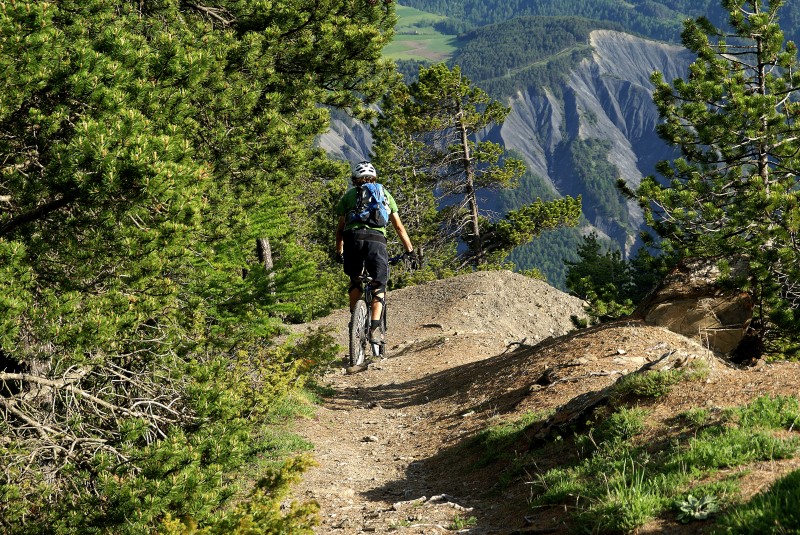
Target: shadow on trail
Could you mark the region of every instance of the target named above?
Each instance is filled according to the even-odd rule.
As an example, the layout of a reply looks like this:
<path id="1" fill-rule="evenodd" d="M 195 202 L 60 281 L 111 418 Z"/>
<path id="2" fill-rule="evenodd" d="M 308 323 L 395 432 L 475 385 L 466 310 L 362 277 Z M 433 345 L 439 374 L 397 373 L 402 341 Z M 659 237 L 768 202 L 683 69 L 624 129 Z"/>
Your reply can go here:
<path id="1" fill-rule="evenodd" d="M 469 389 L 474 385 L 494 388 L 489 391 L 505 393 L 491 399 L 492 408 L 501 413 L 511 409 L 527 394 L 527 386 L 507 393 L 501 386 L 508 382 L 508 378 L 530 368 L 530 363 L 544 349 L 567 340 L 571 342 L 598 331 L 618 327 L 618 323 L 610 322 L 605 324 L 546 339 L 533 346 L 524 345 L 491 357 L 443 370 L 401 383 L 353 388 L 339 392 L 327 399 L 332 408 L 352 408 L 352 403 L 378 404 L 385 409 L 398 409 L 414 406 L 420 406 L 446 398 L 453 397 L 454 404 L 460 404 L 459 412 L 480 409 L 469 401 Z M 419 345 L 408 347 L 390 360 L 399 359 L 410 353 L 430 353 L 432 358 L 436 358 L 436 343 L 429 341 Z"/>
<path id="2" fill-rule="evenodd" d="M 374 404 L 376 403 L 385 409 L 400 409 L 412 406 L 420 406 L 449 397 L 459 397 L 473 384 L 484 382 L 498 375 L 506 374 L 519 366 L 519 362 L 530 357 L 528 350 L 503 354 L 430 374 L 416 379 L 400 383 L 353 388 L 338 392 L 328 399 L 328 404 L 333 408 L 351 408 L 353 403 Z M 519 396 L 505 395 L 500 399 L 494 399 L 495 402 L 503 405 L 507 404 L 506 398 L 519 398 Z"/>
<path id="3" fill-rule="evenodd" d="M 394 504 L 445 495 L 449 501 L 469 510 L 453 509 L 452 515 L 464 518 L 475 517 L 480 528 L 488 529 L 487 533 L 509 534 L 525 527 L 525 517 L 537 517 L 542 533 L 562 533 L 568 528 L 549 507 L 532 513 L 529 507 L 530 490 L 526 474 L 512 475 L 513 481 L 500 482 L 501 477 L 514 462 L 513 455 L 485 460 L 485 453 L 472 432 L 460 437 L 455 433 L 463 422 L 463 416 L 473 411 L 485 421 L 487 417 L 509 413 L 530 394 L 530 386 L 541 374 L 547 359 L 541 351 L 558 343 L 574 343 L 585 335 L 619 325 L 608 324 L 543 341 L 535 346 L 525 346 L 474 362 L 457 366 L 401 383 L 353 388 L 338 392 L 327 401 L 333 408 L 352 409 L 354 405 L 368 409 L 378 406 L 388 411 L 431 404 L 429 416 L 444 432 L 445 442 L 439 451 L 429 457 L 415 460 L 408 465 L 403 476 L 364 492 L 362 496 L 371 501 L 387 501 Z M 506 445 L 510 451 L 529 451 L 531 439 L 522 433 L 515 439 L 518 443 Z M 407 445 L 420 447 L 430 437 L 406 436 Z M 559 458 L 564 452 L 549 452 L 553 459 Z M 432 405 L 438 401 L 446 401 L 444 413 L 442 403 Z M 449 430 L 454 430 L 453 436 L 446 435 Z"/>
<path id="4" fill-rule="evenodd" d="M 379 407 L 384 410 L 401 410 L 413 407 L 422 408 L 422 416 L 440 429 L 440 433 L 447 441 L 436 454 L 410 462 L 402 476 L 363 492 L 362 496 L 369 502 L 384 501 L 399 505 L 399 513 L 422 522 L 432 514 L 425 510 L 430 507 L 445 507 L 449 519 L 474 517 L 479 528 L 492 527 L 491 533 L 512 533 L 525 525 L 528 490 L 522 483 L 506 489 L 497 485 L 498 475 L 508 464 L 507 459 L 489 463 L 481 463 L 481 448 L 475 445 L 474 436 L 457 438 L 463 415 L 472 411 L 479 413 L 489 410 L 493 414 L 507 413 L 529 394 L 528 386 L 512 389 L 487 387 L 498 394 L 484 400 L 472 399 L 475 390 L 495 382 L 502 383 L 526 361 L 536 358 L 537 348 L 526 347 L 400 383 L 354 388 L 339 392 L 327 401 L 330 405 L 353 409 L 354 404 L 367 409 Z M 409 434 L 404 437 L 406 451 L 415 447 L 421 450 L 430 437 Z M 449 502 L 456 505 L 451 510 L 449 505 L 437 505 L 432 503 L 402 504 L 414 500 L 426 501 L 439 496 L 438 503 Z M 431 409 L 425 417 L 425 406 L 431 404 Z"/>

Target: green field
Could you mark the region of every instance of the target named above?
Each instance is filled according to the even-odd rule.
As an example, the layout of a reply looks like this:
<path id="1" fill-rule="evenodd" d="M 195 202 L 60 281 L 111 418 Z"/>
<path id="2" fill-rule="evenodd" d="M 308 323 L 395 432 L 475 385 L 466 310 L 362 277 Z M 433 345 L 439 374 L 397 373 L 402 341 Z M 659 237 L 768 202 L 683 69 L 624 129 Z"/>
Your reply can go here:
<path id="1" fill-rule="evenodd" d="M 452 55 L 456 48 L 454 43 L 456 36 L 442 34 L 433 28 L 434 23 L 445 18 L 441 16 L 428 13 L 409 7 L 397 5 L 398 22 L 395 28 L 395 36 L 393 42 L 384 48 L 384 55 L 395 60 L 412 59 L 419 60 L 444 61 Z"/>

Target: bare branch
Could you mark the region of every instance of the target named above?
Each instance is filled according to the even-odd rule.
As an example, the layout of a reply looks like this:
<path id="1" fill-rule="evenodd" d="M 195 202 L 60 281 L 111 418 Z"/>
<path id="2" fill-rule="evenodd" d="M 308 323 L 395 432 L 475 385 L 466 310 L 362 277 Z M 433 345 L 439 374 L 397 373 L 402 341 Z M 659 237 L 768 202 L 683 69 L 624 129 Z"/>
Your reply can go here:
<path id="1" fill-rule="evenodd" d="M 221 8 L 210 7 L 194 3 L 187 3 L 187 6 L 200 12 L 226 27 L 233 25 L 236 21 L 235 17 L 225 9 Z"/>
<path id="2" fill-rule="evenodd" d="M 65 380 L 52 380 L 25 373 L 14 373 L 0 372 L 0 382 L 13 381 L 23 381 L 51 387 L 57 389 L 62 389 L 82 397 L 100 406 L 112 411 L 112 413 L 119 412 L 129 416 L 155 420 L 161 422 L 167 422 L 167 419 L 153 414 L 148 414 L 128 409 L 119 405 L 115 405 L 93 395 L 87 391 L 76 387 L 72 384 Z"/>

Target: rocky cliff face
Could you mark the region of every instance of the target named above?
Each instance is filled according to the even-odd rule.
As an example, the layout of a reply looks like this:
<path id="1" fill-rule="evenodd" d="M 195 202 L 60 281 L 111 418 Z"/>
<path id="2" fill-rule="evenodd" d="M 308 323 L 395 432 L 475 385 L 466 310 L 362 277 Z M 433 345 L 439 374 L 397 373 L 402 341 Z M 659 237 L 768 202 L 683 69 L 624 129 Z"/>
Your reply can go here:
<path id="1" fill-rule="evenodd" d="M 333 112 L 330 127 L 326 134 L 318 138 L 317 145 L 321 148 L 332 158 L 356 162 L 369 158 L 372 141 L 371 131 L 362 124 L 343 114 Z"/>
<path id="2" fill-rule="evenodd" d="M 600 30 L 591 33 L 592 59 L 583 61 L 571 74 L 562 91 L 565 96 L 558 100 L 548 88 L 530 88 L 510 99 L 511 113 L 500 130 L 500 136 L 507 147 L 516 149 L 525 155 L 532 170 L 544 178 L 549 178 L 558 162 L 553 160 L 556 149 L 567 137 L 607 139 L 614 144 L 609 159 L 618 167 L 621 177 L 635 187 L 644 175 L 652 172 L 652 163 L 659 159 L 656 154 L 667 155 L 666 147 L 654 132 L 659 116 L 651 98 L 653 87 L 648 78 L 656 70 L 663 72 L 668 80 L 685 73 L 686 67 L 693 58 L 689 52 L 679 47 L 646 40 L 619 32 Z"/>
<path id="3" fill-rule="evenodd" d="M 622 178 L 631 186 L 637 186 L 644 175 L 653 174 L 655 162 L 674 156 L 674 151 L 658 138 L 654 130 L 659 118 L 651 96 L 653 87 L 649 79 L 654 70 L 662 72 L 667 80 L 686 76 L 686 68 L 695 58 L 690 52 L 678 46 L 647 40 L 623 33 L 607 30 L 596 30 L 589 36 L 593 54 L 574 68 L 560 88 L 530 87 L 510 97 L 508 101 L 511 112 L 503 125 L 487 133 L 487 137 L 501 141 L 506 147 L 522 154 L 530 170 L 541 177 L 556 193 L 574 195 L 585 191 L 588 178 L 564 170 L 564 147 L 574 140 L 603 140 L 611 144 L 607 159 L 617 170 L 617 178 Z M 369 153 L 370 136 L 362 126 L 337 118 L 328 134 L 320 139 L 320 143 L 332 156 L 350 159 Z M 641 212 L 634 203 L 627 203 L 628 221 L 615 223 L 612 216 L 584 210 L 592 225 L 630 250 L 642 220 Z M 481 80 L 472 80 L 479 87 Z"/>
<path id="4" fill-rule="evenodd" d="M 597 29 L 590 38 L 593 54 L 572 71 L 560 92 L 564 96 L 557 98 L 551 89 L 531 87 L 510 98 L 511 113 L 497 134 L 505 146 L 523 154 L 531 170 L 549 183 L 560 194 L 585 191 L 582 184 L 588 177 L 575 176 L 561 177 L 560 169 L 563 165 L 563 154 L 559 149 L 574 139 L 596 139 L 611 142 L 607 160 L 617 168 L 618 176 L 635 188 L 644 176 L 654 172 L 655 162 L 673 156 L 673 150 L 657 137 L 655 130 L 659 117 L 651 96 L 653 87 L 649 79 L 654 70 L 662 72 L 667 80 L 686 75 L 686 68 L 694 58 L 690 52 L 678 46 L 646 40 L 623 33 Z M 627 203 L 630 220 L 624 232 L 627 238 L 616 232 L 614 238 L 630 247 L 635 230 L 642 222 L 641 212 L 634 203 Z M 614 225 L 601 214 L 595 214 L 589 220 L 604 233 L 609 234 Z"/>

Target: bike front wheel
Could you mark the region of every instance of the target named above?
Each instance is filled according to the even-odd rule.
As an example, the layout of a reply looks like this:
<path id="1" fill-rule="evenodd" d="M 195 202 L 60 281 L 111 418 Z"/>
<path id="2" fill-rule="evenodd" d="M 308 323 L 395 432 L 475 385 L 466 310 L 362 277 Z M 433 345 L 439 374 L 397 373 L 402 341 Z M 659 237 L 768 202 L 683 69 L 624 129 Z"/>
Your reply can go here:
<path id="1" fill-rule="evenodd" d="M 349 364 L 351 367 L 363 365 L 365 361 L 369 335 L 367 325 L 368 312 L 366 303 L 362 300 L 358 300 L 352 313 L 349 337 Z"/>

